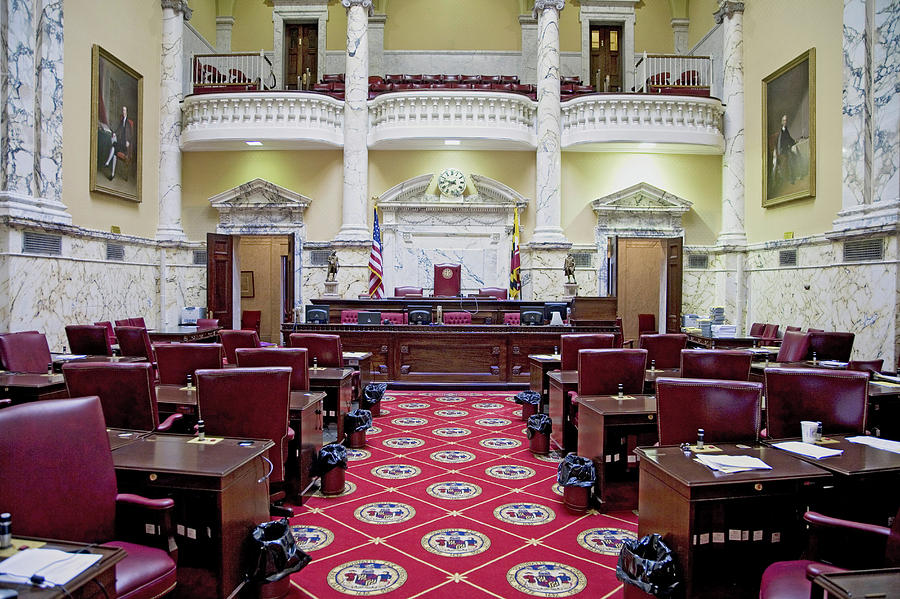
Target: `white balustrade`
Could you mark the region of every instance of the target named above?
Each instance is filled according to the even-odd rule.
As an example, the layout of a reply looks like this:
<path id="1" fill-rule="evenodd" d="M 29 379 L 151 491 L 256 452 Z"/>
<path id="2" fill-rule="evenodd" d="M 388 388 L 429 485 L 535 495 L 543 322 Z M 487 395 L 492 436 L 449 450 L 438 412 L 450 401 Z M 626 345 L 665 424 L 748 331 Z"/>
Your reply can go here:
<path id="1" fill-rule="evenodd" d="M 271 61 L 264 51 L 254 53 L 196 54 L 192 56 L 191 82 L 193 93 L 214 93 L 218 91 L 257 90 L 271 89 L 276 84 Z"/>
<path id="2" fill-rule="evenodd" d="M 712 59 L 708 56 L 649 54 L 645 52 L 636 59 L 634 71 L 635 91 L 640 92 L 658 93 L 661 89 L 666 90 L 670 93 L 676 92 L 679 88 L 687 90 L 704 90 L 708 93 L 713 79 L 712 72 Z"/>

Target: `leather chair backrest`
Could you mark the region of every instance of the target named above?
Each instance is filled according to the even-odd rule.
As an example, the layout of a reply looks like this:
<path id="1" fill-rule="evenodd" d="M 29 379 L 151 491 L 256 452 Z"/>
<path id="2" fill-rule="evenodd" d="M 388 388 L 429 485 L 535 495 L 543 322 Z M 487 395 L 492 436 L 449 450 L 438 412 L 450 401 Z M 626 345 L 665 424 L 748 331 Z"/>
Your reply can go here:
<path id="1" fill-rule="evenodd" d="M 801 331 L 801 327 L 795 326 L 786 326 L 784 331 L 788 332 L 792 331 L 797 332 Z"/>
<path id="2" fill-rule="evenodd" d="M 143 317 L 134 317 L 128 319 L 128 325 L 126 326 L 141 327 L 146 328 L 146 324 Z"/>
<path id="3" fill-rule="evenodd" d="M 815 351 L 817 360 L 826 360 L 849 361 L 851 354 L 855 336 L 854 333 L 844 332 L 811 332 L 809 335 L 809 353 L 807 357 L 810 358 Z"/>
<path id="4" fill-rule="evenodd" d="M 96 396 L 100 398 L 106 425 L 110 427 L 149 431 L 155 429 L 159 424 L 154 371 L 150 362 L 125 363 L 72 362 L 62 365 L 69 397 Z"/>
<path id="5" fill-rule="evenodd" d="M 485 295 L 495 297 L 498 299 L 505 300 L 508 298 L 508 290 L 504 288 L 494 287 L 485 287 L 479 289 L 479 295 Z"/>
<path id="6" fill-rule="evenodd" d="M 443 314 L 443 320 L 444 324 L 453 325 L 468 324 L 472 324 L 472 315 L 467 312 L 447 312 Z"/>
<path id="7" fill-rule="evenodd" d="M 671 445 L 685 442 L 696 443 L 698 429 L 703 427 L 705 443 L 754 443 L 758 440 L 760 428 L 760 401 L 763 384 L 755 382 L 663 377 L 656 380 L 659 445 Z"/>
<path id="8" fill-rule="evenodd" d="M 398 325 L 399 324 L 408 324 L 408 316 L 406 313 L 396 312 L 382 312 L 381 315 L 382 321 L 387 320 L 392 324 Z"/>
<path id="9" fill-rule="evenodd" d="M 619 384 L 623 384 L 623 392 L 629 394 L 638 394 L 643 393 L 646 364 L 648 352 L 643 349 L 583 349 L 578 352 L 578 395 L 611 395 L 617 393 Z"/>
<path id="10" fill-rule="evenodd" d="M 112 345 L 117 343 L 112 322 L 108 321 L 100 321 L 98 322 L 94 322 L 94 325 L 99 326 L 104 326 L 106 329 L 110 344 Z"/>
<path id="11" fill-rule="evenodd" d="M 779 327 L 779 325 L 775 324 L 766 324 L 763 330 L 761 337 L 763 339 L 777 339 Z"/>
<path id="12" fill-rule="evenodd" d="M 871 374 L 876 373 L 880 373 L 883 367 L 883 359 L 877 359 L 875 360 L 852 360 L 848 362 L 847 369 L 855 371 L 867 372 Z"/>
<path id="13" fill-rule="evenodd" d="M 119 351 L 122 356 L 142 357 L 150 361 L 154 361 L 154 355 L 152 346 L 150 342 L 149 336 L 145 328 L 133 326 L 121 326 L 115 328 L 116 337 L 119 343 Z"/>
<path id="14" fill-rule="evenodd" d="M 358 324 L 358 310 L 341 310 L 341 324 Z"/>
<path id="15" fill-rule="evenodd" d="M 198 409 L 204 421 L 207 434 L 214 436 L 226 436 L 243 438 L 272 439 L 276 445 L 268 450 L 268 456 L 274 467 L 270 482 L 282 482 L 284 478 L 284 450 L 286 446 L 289 415 L 290 382 L 292 371 L 290 367 L 269 367 L 265 368 L 239 368 L 204 370 L 197 370 Z"/>
<path id="16" fill-rule="evenodd" d="M 807 331 L 809 333 L 817 332 L 821 333 L 822 332 L 826 332 L 822 329 L 812 328 L 808 328 Z"/>
<path id="17" fill-rule="evenodd" d="M 643 334 L 647 332 L 656 333 L 657 331 L 655 314 L 638 314 L 638 328 L 639 334 Z"/>
<path id="18" fill-rule="evenodd" d="M 292 333 L 289 337 L 289 341 L 290 347 L 299 347 L 308 349 L 308 360 L 310 364 L 316 358 L 318 366 L 335 367 L 339 367 L 343 365 L 342 356 L 342 347 L 341 340 L 339 335 L 334 335 L 303 333 Z"/>
<path id="19" fill-rule="evenodd" d="M 258 348 L 262 346 L 256 331 L 236 330 L 221 330 L 219 333 L 220 338 L 225 354 L 226 359 L 229 364 L 236 364 L 235 350 L 240 347 Z"/>
<path id="20" fill-rule="evenodd" d="M 214 328 L 219 326 L 218 319 L 212 318 L 207 318 L 203 319 L 197 319 L 197 325 L 198 329 Z"/>
<path id="21" fill-rule="evenodd" d="M 453 263 L 433 264 L 434 274 L 434 296 L 459 296 L 461 287 L 461 265 Z"/>
<path id="22" fill-rule="evenodd" d="M 195 371 L 199 369 L 213 369 L 222 368 L 223 346 L 218 343 L 166 343 L 155 346 L 159 379 L 160 384 L 177 384 L 182 385 L 186 384 L 188 374 L 192 375 L 194 381 L 196 381 Z"/>
<path id="23" fill-rule="evenodd" d="M 780 363 L 795 362 L 805 360 L 809 350 L 809 335 L 795 331 L 786 331 L 777 355 L 776 361 Z"/>
<path id="24" fill-rule="evenodd" d="M 513 325 L 517 326 L 521 324 L 520 316 L 521 317 L 520 313 L 506 312 L 508 313 L 504 313 L 504 324 L 509 325 Z"/>
<path id="25" fill-rule="evenodd" d="M 116 479 L 103 413 L 98 397 L 36 401 L 0 410 L 0 472 L 3 481 L 0 485 L 0 511 L 13 513 L 14 535 L 57 539 L 89 543 L 109 541 L 114 538 Z"/>
<path id="26" fill-rule="evenodd" d="M 93 325 L 67 325 L 65 328 L 69 346 L 69 351 L 74 354 L 101 355 L 110 356 L 112 353 L 110 344 L 105 327 Z"/>
<path id="27" fill-rule="evenodd" d="M 409 295 L 417 295 L 421 296 L 423 293 L 423 287 L 404 286 L 394 287 L 394 297 L 403 297 Z"/>
<path id="28" fill-rule="evenodd" d="M 655 367 L 659 369 L 666 368 L 676 368 L 680 366 L 680 352 L 686 347 L 687 336 L 684 334 L 646 334 L 640 336 L 640 348 L 648 350 L 648 367 L 655 363 Z"/>
<path id="29" fill-rule="evenodd" d="M 304 348 L 293 348 L 268 347 L 264 348 L 236 348 L 237 366 L 241 368 L 283 366 L 292 367 L 291 386 L 291 391 L 304 391 L 309 390 L 310 386 L 308 364 L 308 350 Z"/>
<path id="30" fill-rule="evenodd" d="M 796 368 L 767 368 L 765 372 L 767 436 L 773 439 L 800 437 L 800 421 L 805 420 L 822 421 L 824 434 L 863 434 L 867 407 L 868 373 L 862 372 Z"/>
<path id="31" fill-rule="evenodd" d="M 0 361 L 7 371 L 25 373 L 47 373 L 49 365 L 52 361 L 49 347 L 44 334 L 36 332 L 20 332 L 16 333 L 9 333 L 0 335 Z"/>
<path id="32" fill-rule="evenodd" d="M 752 323 L 749 331 L 749 335 L 754 337 L 758 337 L 762 336 L 762 334 L 765 328 L 765 323 L 756 322 Z"/>
<path id="33" fill-rule="evenodd" d="M 681 359 L 680 376 L 684 378 L 701 379 L 712 379 L 742 381 L 748 381 L 753 353 L 744 350 L 684 349 L 681 353 Z"/>
<path id="34" fill-rule="evenodd" d="M 241 330 L 252 330 L 259 333 L 261 321 L 261 311 L 257 310 L 243 310 L 241 317 Z"/>
<path id="35" fill-rule="evenodd" d="M 131 319 L 126 318 L 126 319 L 119 320 L 115 320 L 115 326 L 132 326 L 131 323 Z"/>
<path id="36" fill-rule="evenodd" d="M 581 349 L 608 349 L 614 347 L 615 335 L 611 333 L 607 334 L 565 334 L 560 336 L 561 370 L 576 370 L 578 367 L 578 354 Z"/>

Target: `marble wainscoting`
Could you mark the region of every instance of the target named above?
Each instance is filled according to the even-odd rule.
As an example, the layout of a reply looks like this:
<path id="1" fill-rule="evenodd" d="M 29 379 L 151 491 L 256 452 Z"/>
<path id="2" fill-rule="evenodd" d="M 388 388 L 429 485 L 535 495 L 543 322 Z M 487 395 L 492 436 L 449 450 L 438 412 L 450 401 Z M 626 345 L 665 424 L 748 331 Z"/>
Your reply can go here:
<path id="1" fill-rule="evenodd" d="M 734 271 L 726 270 L 724 256 L 710 252 L 709 248 L 705 248 L 697 246 L 684 246 L 684 264 L 682 282 L 682 314 L 695 314 L 705 317 L 709 314 L 710 307 L 724 304 L 717 302 L 718 277 L 734 275 Z M 688 267 L 688 255 L 693 254 L 708 254 L 708 267 L 704 269 L 692 269 Z M 734 314 L 725 314 L 729 322 L 734 322 Z"/>
<path id="2" fill-rule="evenodd" d="M 566 280 L 564 272 L 564 261 L 571 248 L 567 247 L 548 247 L 542 244 L 531 244 L 520 247 L 520 252 L 522 280 L 522 300 L 543 300 L 550 301 L 563 299 L 564 294 L 564 284 Z M 594 295 L 595 283 L 593 288 L 588 288 L 585 281 L 579 280 L 576 273 L 576 279 L 579 284 L 579 294 L 586 295 Z"/>

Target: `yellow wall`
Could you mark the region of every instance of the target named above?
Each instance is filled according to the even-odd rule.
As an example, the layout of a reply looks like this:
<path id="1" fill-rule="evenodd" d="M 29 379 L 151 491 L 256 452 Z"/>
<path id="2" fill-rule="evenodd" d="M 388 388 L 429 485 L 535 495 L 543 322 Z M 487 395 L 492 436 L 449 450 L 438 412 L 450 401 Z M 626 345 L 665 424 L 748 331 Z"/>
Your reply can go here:
<path id="1" fill-rule="evenodd" d="M 689 17 L 690 21 L 688 34 L 689 40 L 689 47 L 696 45 L 716 24 L 713 15 L 718 8 L 718 0 L 689 0 Z"/>
<path id="2" fill-rule="evenodd" d="M 189 22 L 197 31 L 202 36 L 211 44 L 215 46 L 216 36 L 216 0 L 190 0 L 189 5 L 193 12 Z"/>
<path id="3" fill-rule="evenodd" d="M 521 30 L 518 20 L 519 0 L 419 0 L 390 0 L 387 4 L 387 20 L 385 25 L 384 46 L 386 50 L 482 50 L 519 51 L 521 46 Z"/>
<path id="4" fill-rule="evenodd" d="M 778 0 L 758 0 L 746 5 L 743 20 L 744 43 L 745 121 L 745 157 L 746 229 L 749 242 L 756 242 L 782 238 L 784 232 L 793 231 L 797 237 L 820 233 L 831 229 L 831 224 L 841 207 L 841 172 L 842 122 L 841 118 L 842 68 L 841 38 L 842 34 L 842 2 L 838 0 L 795 0 L 789 3 Z M 816 73 L 817 195 L 815 199 L 800 200 L 765 209 L 761 208 L 763 156 L 763 137 L 761 107 L 761 80 L 811 47 L 816 47 Z"/>
<path id="5" fill-rule="evenodd" d="M 326 24 L 326 50 L 346 51 L 347 9 L 339 2 L 329 5 L 328 10 L 328 16 Z"/>
<path id="6" fill-rule="evenodd" d="M 250 0 L 239 0 L 234 3 L 233 14 L 235 20 L 232 32 L 232 52 L 257 52 L 262 49 L 269 51 L 273 50 L 274 39 L 272 17 L 273 9 L 262 1 Z"/>
<path id="7" fill-rule="evenodd" d="M 560 52 L 581 52 L 581 23 L 579 19 L 580 7 L 580 3 L 576 0 L 567 0 L 564 9 L 561 11 L 559 24 L 560 34 Z M 531 5 L 533 8 L 533 1 Z"/>
<path id="8" fill-rule="evenodd" d="M 159 50 L 162 38 L 162 11 L 160 3 L 143 0 L 122 0 L 110 3 L 98 3 L 92 0 L 69 0 L 66 4 L 64 27 L 64 64 L 65 82 L 63 102 L 63 203 L 67 206 L 76 226 L 109 231 L 111 225 L 119 225 L 123 233 L 148 237 L 155 237 L 158 217 L 159 125 L 159 89 L 160 67 Z M 138 142 L 142 145 L 142 203 L 137 203 L 89 191 L 91 88 L 91 47 L 95 42 L 143 76 L 142 128 Z"/>
<path id="9" fill-rule="evenodd" d="M 674 52 L 674 37 L 671 25 L 671 12 L 668 0 L 643 0 L 635 5 L 635 53 L 644 52 L 662 54 L 669 54 Z"/>

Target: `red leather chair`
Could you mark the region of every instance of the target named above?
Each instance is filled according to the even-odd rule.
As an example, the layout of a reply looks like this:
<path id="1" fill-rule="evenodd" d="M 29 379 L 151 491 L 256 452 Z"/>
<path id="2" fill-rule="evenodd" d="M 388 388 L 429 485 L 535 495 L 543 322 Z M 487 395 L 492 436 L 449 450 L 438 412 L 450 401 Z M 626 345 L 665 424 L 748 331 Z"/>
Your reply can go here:
<path id="1" fill-rule="evenodd" d="M 851 354 L 855 336 L 854 333 L 844 332 L 809 332 L 809 353 L 807 358 L 811 358 L 814 352 L 817 360 L 824 360 L 849 361 Z"/>
<path id="2" fill-rule="evenodd" d="M 806 332 L 811 333 L 815 332 L 819 333 L 826 332 L 822 329 L 812 328 L 808 328 Z"/>
<path id="3" fill-rule="evenodd" d="M 748 334 L 752 337 L 761 337 L 765 328 L 765 323 L 756 322 L 752 323 Z"/>
<path id="4" fill-rule="evenodd" d="M 182 418 L 182 414 L 174 414 L 161 423 L 158 410 L 155 383 L 155 375 L 152 365 L 146 362 L 126 363 L 74 362 L 64 364 L 62 369 L 69 397 L 99 396 L 106 423 L 108 427 L 150 431 L 154 430 L 165 431 L 169 430 L 174 422 Z"/>
<path id="5" fill-rule="evenodd" d="M 243 310 L 241 317 L 241 330 L 254 330 L 258 335 L 260 334 L 261 316 L 261 311 L 257 310 Z"/>
<path id="6" fill-rule="evenodd" d="M 341 324 L 358 324 L 358 310 L 341 310 Z"/>
<path id="7" fill-rule="evenodd" d="M 107 334 L 106 328 L 102 326 L 90 325 L 67 325 L 65 329 L 69 345 L 69 349 L 73 354 L 102 355 L 108 356 L 112 354 L 111 346 Z"/>
<path id="8" fill-rule="evenodd" d="M 648 352 L 643 349 L 583 349 L 578 352 L 578 395 L 613 395 L 617 393 L 619 384 L 623 384 L 623 392 L 629 394 L 639 394 L 643 392 L 645 371 Z"/>
<path id="9" fill-rule="evenodd" d="M 304 348 L 271 348 L 239 348 L 235 350 L 238 368 L 285 366 L 292 368 L 291 385 L 291 391 L 304 391 L 309 390 L 310 386 L 307 355 L 308 351 Z"/>
<path id="10" fill-rule="evenodd" d="M 766 340 L 777 340 L 778 336 L 779 325 L 775 324 L 766 324 L 761 335 L 761 339 Z"/>
<path id="11" fill-rule="evenodd" d="M 120 356 L 141 357 L 152 363 L 156 362 L 154 350 L 147 332 L 146 328 L 134 326 L 120 326 L 115 328 L 115 333 L 119 343 Z"/>
<path id="12" fill-rule="evenodd" d="M 681 355 L 680 376 L 684 378 L 701 379 L 711 379 L 741 381 L 748 381 L 752 358 L 752 352 L 741 350 L 727 350 L 683 349 Z"/>
<path id="13" fill-rule="evenodd" d="M 520 317 L 520 313 L 514 312 L 516 313 L 510 312 L 504 314 L 504 324 L 509 325 L 519 326 L 521 323 Z"/>
<path id="14" fill-rule="evenodd" d="M 382 321 L 386 320 L 395 325 L 404 324 L 408 324 L 408 316 L 406 313 L 396 312 L 382 312 L 381 315 Z"/>
<path id="15" fill-rule="evenodd" d="M 289 337 L 289 345 L 293 348 L 306 348 L 308 351 L 308 358 L 311 363 L 314 357 L 317 361 L 318 366 L 327 367 L 338 367 L 342 366 L 342 347 L 341 340 L 339 335 L 335 335 L 304 333 L 291 333 Z"/>
<path id="16" fill-rule="evenodd" d="M 504 288 L 492 287 L 485 287 L 479 289 L 479 295 L 489 296 L 494 297 L 500 300 L 504 300 L 508 299 L 508 290 Z"/>
<path id="17" fill-rule="evenodd" d="M 394 287 L 394 297 L 419 296 L 423 295 L 423 287 L 405 286 Z"/>
<path id="18" fill-rule="evenodd" d="M 115 326 L 132 326 L 131 323 L 131 319 L 126 318 L 126 319 L 117 320 L 113 321 L 115 322 Z"/>
<path id="19" fill-rule="evenodd" d="M 222 368 L 223 346 L 217 343 L 166 343 L 155 346 L 157 361 L 157 366 L 160 384 L 185 384 L 189 373 L 196 382 L 195 372 L 199 369 L 213 369 Z"/>
<path id="20" fill-rule="evenodd" d="M 218 319 L 212 318 L 207 318 L 205 319 L 197 319 L 197 325 L 198 329 L 216 328 L 220 325 Z"/>
<path id="21" fill-rule="evenodd" d="M 108 321 L 100 321 L 98 322 L 94 322 L 94 325 L 99 326 L 104 326 L 106 329 L 110 344 L 114 346 L 117 342 L 114 331 L 113 327 L 112 322 Z"/>
<path id="22" fill-rule="evenodd" d="M 767 368 L 765 372 L 767 436 L 772 439 L 800 437 L 800 421 L 805 420 L 822 421 L 824 434 L 864 434 L 867 400 L 868 373 L 863 372 L 797 368 Z"/>
<path id="23" fill-rule="evenodd" d="M 659 332 L 656 326 L 656 319 L 655 314 L 638 314 L 638 332 L 639 336 L 646 334 L 655 334 Z"/>
<path id="24" fill-rule="evenodd" d="M 670 368 L 679 368 L 681 359 L 680 352 L 686 347 L 687 335 L 683 334 L 646 334 L 640 336 L 640 343 L 639 347 L 648 351 L 648 365 L 653 365 L 655 362 L 655 367 L 659 369 Z"/>
<path id="25" fill-rule="evenodd" d="M 464 325 L 472 323 L 472 317 L 471 313 L 465 312 L 447 312 L 443 314 L 443 323 L 449 325 Z"/>
<path id="26" fill-rule="evenodd" d="M 48 373 L 48 365 L 53 362 L 45 335 L 41 333 L 28 331 L 30 332 L 9 333 L 0 335 L 0 363 L 9 372 L 44 374 Z"/>
<path id="27" fill-rule="evenodd" d="M 117 493 L 116 477 L 101 405 L 97 397 L 32 402 L 0 410 L 0 470 L 3 480 L 0 490 L 0 511 L 13 513 L 15 535 L 58 539 L 83 543 L 112 545 L 126 550 L 126 557 L 115 565 L 116 597 L 128 599 L 155 599 L 171 591 L 176 585 L 176 563 L 167 551 L 131 542 L 116 540 L 118 531 L 134 528 L 134 522 L 116 521 L 117 507 L 141 508 L 141 522 L 166 523 L 174 504 L 170 498 L 152 500 L 134 495 Z M 164 525 L 159 536 L 141 538 L 175 550 L 167 529 Z"/>
<path id="28" fill-rule="evenodd" d="M 785 329 L 786 332 L 797 332 L 801 331 L 801 327 L 795 326 L 786 326 Z"/>
<path id="29" fill-rule="evenodd" d="M 127 326 L 141 327 L 146 328 L 146 324 L 143 317 L 134 317 L 128 319 L 129 323 Z"/>
<path id="30" fill-rule="evenodd" d="M 880 373 L 883 367 L 883 359 L 878 359 L 876 360 L 852 360 L 848 362 L 847 369 L 854 371 L 868 372 L 870 375 L 873 374 Z"/>
<path id="31" fill-rule="evenodd" d="M 817 575 L 843 571 L 847 568 L 856 569 L 886 568 L 900 566 L 900 510 L 896 515 L 890 528 L 882 526 L 833 518 L 811 511 L 804 514 L 804 520 L 809 524 L 811 540 L 809 546 L 816 559 L 828 559 L 830 563 L 808 559 L 776 562 L 767 567 L 762 576 L 760 587 L 760 599 L 805 599 L 824 596 L 821 587 L 812 588 L 811 581 Z M 830 543 L 821 538 L 827 535 Z"/>
<path id="32" fill-rule="evenodd" d="M 611 333 L 607 334 L 565 334 L 560 336 L 561 370 L 576 370 L 578 366 L 579 351 L 583 349 L 609 349 L 614 347 L 615 335 Z"/>
<path id="33" fill-rule="evenodd" d="M 776 358 L 777 362 L 782 363 L 797 362 L 805 360 L 809 350 L 809 335 L 794 331 L 787 331 L 785 333 Z"/>
<path id="34" fill-rule="evenodd" d="M 434 285 L 433 296 L 450 296 L 455 297 L 460 295 L 461 283 L 461 265 L 452 263 L 433 264 L 434 274 Z"/>
<path id="35" fill-rule="evenodd" d="M 659 445 L 672 445 L 687 442 L 696 443 L 698 428 L 704 428 L 705 440 L 711 443 L 755 443 L 758 439 L 760 427 L 760 401 L 763 384 L 755 382 L 663 377 L 656 380 Z"/>
<path id="36" fill-rule="evenodd" d="M 219 333 L 220 338 L 225 354 L 226 363 L 231 364 L 236 364 L 235 349 L 240 347 L 257 348 L 262 346 L 256 331 L 238 330 L 221 330 Z"/>

